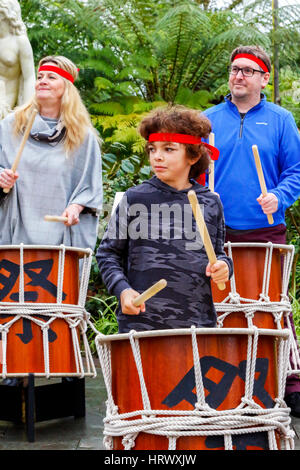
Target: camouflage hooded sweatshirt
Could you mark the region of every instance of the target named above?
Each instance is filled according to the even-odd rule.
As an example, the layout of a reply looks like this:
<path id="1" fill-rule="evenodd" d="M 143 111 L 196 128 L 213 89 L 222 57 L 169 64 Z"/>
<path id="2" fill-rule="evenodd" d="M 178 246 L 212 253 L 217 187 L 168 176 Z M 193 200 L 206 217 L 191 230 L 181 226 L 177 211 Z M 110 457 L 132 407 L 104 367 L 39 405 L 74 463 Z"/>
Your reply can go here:
<path id="1" fill-rule="evenodd" d="M 231 277 L 233 269 L 232 260 L 224 253 L 224 221 L 222 204 L 218 196 L 191 179 L 192 188 L 179 191 L 161 181 L 156 176 L 149 180 L 126 191 L 111 219 L 98 249 L 96 256 L 102 278 L 109 292 L 119 299 L 122 291 L 127 288 L 132 288 L 141 293 L 162 278 L 166 279 L 167 286 L 146 302 L 146 311 L 137 315 L 123 314 L 119 305 L 117 311 L 117 317 L 120 333 L 128 332 L 133 329 L 137 331 L 160 329 L 188 328 L 193 325 L 197 327 L 214 327 L 216 323 L 216 314 L 212 298 L 210 277 L 206 276 L 205 272 L 208 260 L 187 196 L 188 191 L 192 189 L 196 192 L 217 258 L 227 262 Z"/>

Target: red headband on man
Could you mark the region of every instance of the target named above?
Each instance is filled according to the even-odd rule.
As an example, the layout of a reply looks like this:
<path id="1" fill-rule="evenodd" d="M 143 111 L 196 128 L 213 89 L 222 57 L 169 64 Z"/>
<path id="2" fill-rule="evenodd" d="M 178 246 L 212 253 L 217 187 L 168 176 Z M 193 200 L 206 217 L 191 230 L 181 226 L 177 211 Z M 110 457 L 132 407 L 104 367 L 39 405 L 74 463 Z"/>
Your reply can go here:
<path id="1" fill-rule="evenodd" d="M 217 160 L 219 156 L 219 150 L 215 147 L 208 144 L 202 141 L 200 137 L 185 134 L 169 133 L 153 133 L 149 135 L 148 142 L 159 142 L 164 141 L 169 142 L 173 142 L 189 144 L 202 144 L 209 149 L 211 156 L 211 160 Z"/>
<path id="2" fill-rule="evenodd" d="M 43 71 L 49 71 L 54 72 L 74 83 L 74 78 L 71 74 L 57 66 L 51 65 L 43 65 L 39 67 L 38 72 Z"/>
<path id="3" fill-rule="evenodd" d="M 246 58 L 255 62 L 261 67 L 264 72 L 269 72 L 267 67 L 265 63 L 260 59 L 254 55 L 252 54 L 240 53 L 242 54 L 238 54 L 234 57 L 233 61 L 239 58 Z"/>

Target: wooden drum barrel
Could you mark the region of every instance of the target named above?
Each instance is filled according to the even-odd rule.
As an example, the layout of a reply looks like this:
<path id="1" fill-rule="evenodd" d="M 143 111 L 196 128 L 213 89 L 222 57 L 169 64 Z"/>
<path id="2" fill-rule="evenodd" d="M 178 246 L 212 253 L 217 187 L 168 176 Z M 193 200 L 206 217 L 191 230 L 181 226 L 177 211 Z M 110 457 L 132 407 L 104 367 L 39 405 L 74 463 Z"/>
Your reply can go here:
<path id="1" fill-rule="evenodd" d="M 63 317 L 64 313 L 61 305 L 65 304 L 68 312 L 67 305 L 78 305 L 79 289 L 79 258 L 84 257 L 84 250 L 63 247 L 19 246 L 1 246 L 0 253 L 0 325 L 2 344 L 5 338 L 5 349 L 0 348 L 1 352 L 0 373 L 5 375 L 25 375 L 29 373 L 40 375 L 45 374 L 45 353 L 51 374 L 66 375 L 76 373 L 76 354 L 74 350 L 74 341 L 69 324 Z M 47 332 L 43 335 L 43 327 L 48 323 Z M 76 330 L 78 339 L 80 331 Z M 59 314 L 55 317 L 56 310 Z M 2 364 L 5 363 L 5 371 Z"/>
<path id="2" fill-rule="evenodd" d="M 229 312 L 221 322 L 221 326 L 228 327 L 249 327 L 249 323 L 246 318 L 245 311 L 239 311 L 236 304 L 248 305 L 253 311 L 252 323 L 259 328 L 265 328 L 270 329 L 279 327 L 279 323 L 283 328 L 283 316 L 277 324 L 272 309 L 272 304 L 279 304 L 287 294 L 288 288 L 289 277 L 293 255 L 293 247 L 286 245 L 274 245 L 271 243 L 227 243 L 225 246 L 225 252 L 232 258 L 234 267 L 234 273 L 232 279 L 226 283 L 226 288 L 222 291 L 218 289 L 215 283 L 211 282 L 213 298 L 219 318 L 225 313 Z M 230 305 L 232 305 L 232 312 L 230 312 Z"/>
<path id="3" fill-rule="evenodd" d="M 267 425 L 254 423 L 253 417 L 264 420 L 256 410 L 267 410 L 269 422 L 277 399 L 283 392 L 283 369 L 277 369 L 283 358 L 277 344 L 287 343 L 288 334 L 287 330 L 256 330 L 258 349 L 248 356 L 254 342 L 253 329 L 198 329 L 154 331 L 106 336 L 97 335 L 96 343 L 108 394 L 108 411 L 105 420 L 104 435 L 112 439 L 112 449 L 123 450 L 129 439 L 132 450 L 169 450 L 171 441 L 173 450 L 224 450 L 229 435 L 232 450 L 269 449 L 269 431 L 274 432 L 274 444 L 280 449 L 279 435 L 276 429 L 269 430 Z M 254 374 L 250 380 L 249 369 Z M 288 346 L 285 352 L 285 360 L 288 353 Z M 246 406 L 244 413 L 240 410 Z"/>

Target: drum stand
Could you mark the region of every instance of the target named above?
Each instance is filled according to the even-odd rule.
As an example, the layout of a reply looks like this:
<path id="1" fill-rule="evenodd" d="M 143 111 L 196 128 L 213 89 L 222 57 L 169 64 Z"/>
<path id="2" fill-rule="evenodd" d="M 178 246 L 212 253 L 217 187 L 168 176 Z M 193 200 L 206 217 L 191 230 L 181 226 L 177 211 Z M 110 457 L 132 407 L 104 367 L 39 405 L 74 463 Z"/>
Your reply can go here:
<path id="1" fill-rule="evenodd" d="M 76 377 L 72 378 L 62 378 L 61 382 L 47 385 L 35 385 L 35 378 L 34 374 L 29 374 L 28 377 L 22 378 L 20 382 L 16 385 L 0 385 L 0 402 L 5 405 L 0 407 L 0 420 L 13 422 L 17 424 L 25 423 L 27 438 L 29 442 L 35 442 L 35 422 L 39 422 L 73 416 L 76 418 L 85 417 L 85 379 Z"/>

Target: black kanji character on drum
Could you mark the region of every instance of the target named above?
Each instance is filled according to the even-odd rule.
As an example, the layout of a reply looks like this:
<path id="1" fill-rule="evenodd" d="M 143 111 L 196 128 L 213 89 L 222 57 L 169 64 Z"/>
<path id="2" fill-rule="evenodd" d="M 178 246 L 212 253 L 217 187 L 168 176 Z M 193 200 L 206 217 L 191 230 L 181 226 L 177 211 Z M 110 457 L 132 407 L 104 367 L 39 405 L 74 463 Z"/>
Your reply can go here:
<path id="1" fill-rule="evenodd" d="M 54 297 L 57 298 L 57 286 L 47 279 L 53 267 L 53 259 L 47 259 L 45 260 L 40 260 L 24 264 L 24 272 L 31 278 L 31 282 L 27 283 L 27 285 L 42 287 L 44 289 Z M 4 286 L 0 291 L 0 302 L 7 296 L 14 286 L 18 278 L 20 271 L 20 266 L 17 264 L 5 259 L 0 261 L 0 270 L 4 269 L 11 274 L 8 277 L 0 273 L 0 283 Z M 38 292 L 33 291 L 24 292 L 24 300 L 34 302 L 38 300 Z M 11 293 L 10 299 L 14 301 L 19 301 L 19 292 Z M 65 300 L 67 294 L 63 293 L 62 296 L 62 300 Z"/>
<path id="2" fill-rule="evenodd" d="M 8 260 L 4 259 L 0 261 L 0 271 L 1 271 L 3 269 L 11 274 L 8 277 L 3 274 L 0 272 L 0 284 L 4 287 L 0 290 L 0 301 L 2 301 L 8 294 L 11 291 L 15 284 L 19 275 L 19 265 L 16 264 Z"/>
<path id="3" fill-rule="evenodd" d="M 40 260 L 24 264 L 24 273 L 30 277 L 31 282 L 25 284 L 37 287 L 41 287 L 56 298 L 57 296 L 57 286 L 47 279 L 53 267 L 53 259 L 47 259 L 45 260 Z M 0 271 L 3 269 L 9 273 L 9 277 L 0 272 L 0 282 L 3 287 L 0 291 L 0 301 L 7 297 L 15 285 L 20 273 L 20 266 L 14 262 L 4 259 L 0 261 Z M 23 317 L 23 333 L 16 334 L 24 344 L 28 344 L 33 339 L 31 321 Z M 38 299 L 38 292 L 32 291 L 24 291 L 24 301 L 31 302 L 36 302 Z M 48 333 L 49 342 L 52 342 L 56 340 L 57 336 L 55 332 L 49 328 Z M 15 292 L 10 295 L 10 299 L 14 301 L 19 301 L 19 292 Z M 46 319 L 48 318 L 42 315 L 38 315 L 36 316 L 42 319 Z M 66 294 L 62 292 L 62 300 L 65 300 Z M 1 318 L 6 318 L 12 315 L 1 315 Z"/>
<path id="4" fill-rule="evenodd" d="M 32 329 L 32 323 L 29 319 L 25 318 L 22 319 L 23 327 L 23 333 L 18 333 L 16 334 L 21 340 L 24 344 L 26 344 L 30 343 L 33 338 Z M 57 338 L 57 334 L 50 328 L 48 330 L 48 340 L 50 343 L 54 342 Z M 47 320 L 47 317 L 42 315 L 37 315 L 34 317 L 42 318 L 40 319 Z"/>
<path id="5" fill-rule="evenodd" d="M 220 359 L 212 356 L 204 356 L 200 361 L 204 388 L 210 392 L 205 399 L 208 405 L 213 409 L 217 409 L 225 399 L 235 378 L 238 376 L 245 381 L 246 361 L 241 361 L 238 367 Z M 174 389 L 167 396 L 162 403 L 170 408 L 175 406 L 183 400 L 185 400 L 194 406 L 197 400 L 197 396 L 193 391 L 195 387 L 195 373 L 193 367 L 187 373 Z M 253 395 L 257 397 L 263 404 L 266 408 L 270 408 L 274 406 L 274 402 L 264 387 L 268 372 L 269 362 L 268 358 L 257 358 L 255 372 L 260 374 L 256 376 L 254 382 Z M 213 369 L 216 369 L 224 374 L 218 384 L 207 377 L 208 372 Z"/>
<path id="6" fill-rule="evenodd" d="M 256 433 L 252 433 L 237 435 L 232 435 L 232 443 L 233 447 L 237 450 L 251 450 L 253 447 L 262 449 L 263 450 L 269 450 L 269 445 L 268 436 L 267 432 L 258 432 Z M 224 436 L 208 436 L 205 441 L 205 446 L 209 449 L 217 449 L 224 448 Z"/>

